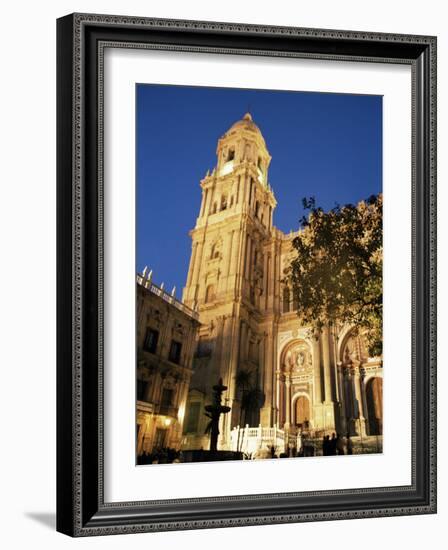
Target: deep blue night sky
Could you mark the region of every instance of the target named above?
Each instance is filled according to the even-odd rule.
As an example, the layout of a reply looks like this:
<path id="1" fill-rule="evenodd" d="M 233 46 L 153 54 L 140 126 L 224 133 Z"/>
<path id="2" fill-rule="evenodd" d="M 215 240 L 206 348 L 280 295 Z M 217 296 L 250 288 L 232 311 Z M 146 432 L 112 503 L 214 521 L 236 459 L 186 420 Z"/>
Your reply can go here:
<path id="1" fill-rule="evenodd" d="M 336 203 L 354 203 L 382 190 L 382 100 L 380 96 L 190 87 L 138 84 L 137 92 L 137 268 L 140 272 L 146 264 L 153 270 L 153 279 L 156 284 L 164 283 L 169 292 L 175 284 L 178 298 L 185 283 L 192 244 L 187 232 L 194 227 L 201 203 L 200 179 L 216 165 L 216 141 L 249 109 L 255 122 L 261 130 L 272 158 L 269 173 L 269 179 L 278 203 L 274 213 L 274 224 L 283 231 L 296 230 L 303 212 L 301 198 L 314 196 L 318 205 L 328 210 Z"/>

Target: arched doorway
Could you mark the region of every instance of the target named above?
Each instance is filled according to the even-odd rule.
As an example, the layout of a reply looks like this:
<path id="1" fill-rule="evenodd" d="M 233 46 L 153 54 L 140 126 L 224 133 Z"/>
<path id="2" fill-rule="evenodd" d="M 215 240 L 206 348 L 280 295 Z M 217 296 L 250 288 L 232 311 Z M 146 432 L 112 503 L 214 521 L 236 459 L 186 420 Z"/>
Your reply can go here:
<path id="1" fill-rule="evenodd" d="M 307 428 L 310 420 L 310 405 L 309 400 L 306 396 L 302 395 L 296 399 L 295 404 L 295 424 L 300 426 L 303 428 Z"/>
<path id="2" fill-rule="evenodd" d="M 383 382 L 381 377 L 375 377 L 368 380 L 366 387 L 366 393 L 369 424 L 369 435 L 382 435 L 383 421 Z"/>

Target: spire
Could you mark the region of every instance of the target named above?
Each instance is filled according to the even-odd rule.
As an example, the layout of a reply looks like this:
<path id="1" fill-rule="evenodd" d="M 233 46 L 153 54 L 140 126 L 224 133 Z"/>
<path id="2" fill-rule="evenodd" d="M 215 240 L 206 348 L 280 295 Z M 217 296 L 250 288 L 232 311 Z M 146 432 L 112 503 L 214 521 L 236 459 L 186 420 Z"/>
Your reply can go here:
<path id="1" fill-rule="evenodd" d="M 246 113 L 243 118 L 243 120 L 252 121 L 253 121 L 253 119 L 250 113 L 251 112 L 246 112 Z"/>

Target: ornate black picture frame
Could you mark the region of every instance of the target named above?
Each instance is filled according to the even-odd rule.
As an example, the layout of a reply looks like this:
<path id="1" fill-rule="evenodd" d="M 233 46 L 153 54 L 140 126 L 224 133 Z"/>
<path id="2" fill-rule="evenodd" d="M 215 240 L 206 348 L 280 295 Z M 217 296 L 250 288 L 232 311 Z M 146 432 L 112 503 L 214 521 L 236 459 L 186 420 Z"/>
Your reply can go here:
<path id="1" fill-rule="evenodd" d="M 57 391 L 57 530 L 72 536 L 82 536 L 294 522 L 436 513 L 436 37 L 189 21 L 166 20 L 102 15 L 72 14 L 57 21 L 57 141 L 58 310 Z M 175 51 L 205 52 L 370 62 L 408 64 L 412 69 L 412 119 L 413 137 L 412 172 L 412 279 L 412 485 L 310 492 L 152 501 L 149 493 L 147 502 L 104 502 L 103 473 L 103 186 L 102 180 L 103 144 L 103 48 L 111 42 L 125 48 L 150 47 Z"/>

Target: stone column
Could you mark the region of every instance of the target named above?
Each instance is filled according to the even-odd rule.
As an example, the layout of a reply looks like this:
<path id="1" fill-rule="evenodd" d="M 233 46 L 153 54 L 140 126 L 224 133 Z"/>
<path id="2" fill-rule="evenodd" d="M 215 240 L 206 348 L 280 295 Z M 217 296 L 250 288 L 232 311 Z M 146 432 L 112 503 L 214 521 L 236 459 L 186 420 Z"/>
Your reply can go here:
<path id="1" fill-rule="evenodd" d="M 206 203 L 205 212 L 206 216 L 210 215 L 210 212 L 213 198 L 214 192 L 214 187 L 209 187 L 208 190 L 207 205 Z M 215 183 L 213 183 L 213 186 L 215 186 Z"/>
<path id="2" fill-rule="evenodd" d="M 360 425 L 356 427 L 361 431 L 360 435 L 365 436 L 366 434 L 366 425 L 364 413 L 363 399 L 362 398 L 361 387 L 362 383 L 360 373 L 360 368 L 358 364 L 354 369 L 354 374 L 353 378 L 355 397 L 357 401 L 358 405 L 358 421 Z"/>
<path id="3" fill-rule="evenodd" d="M 285 429 L 289 429 L 289 428 L 291 424 L 291 384 L 289 375 L 288 374 L 285 383 Z"/>
<path id="4" fill-rule="evenodd" d="M 253 201 L 254 189 L 254 185 L 251 176 L 247 176 L 246 178 L 248 187 L 247 202 L 248 210 L 250 210 L 251 205 Z"/>
<path id="5" fill-rule="evenodd" d="M 193 273 L 195 266 L 195 261 L 197 249 L 197 244 L 195 241 L 192 246 L 192 250 L 190 262 L 187 279 L 186 285 L 187 289 L 190 285 L 192 280 Z"/>
<path id="6" fill-rule="evenodd" d="M 223 325 L 222 355 L 221 356 L 221 368 L 220 375 L 224 383 L 228 387 L 227 391 L 223 396 L 223 403 L 232 407 L 234 395 L 234 377 L 232 365 L 233 365 L 232 356 L 232 340 L 231 336 L 233 331 L 233 319 L 230 315 L 224 318 Z M 222 442 L 223 448 L 227 448 L 230 444 L 231 420 L 231 414 L 224 414 L 222 417 Z"/>
<path id="7" fill-rule="evenodd" d="M 269 252 L 268 271 L 267 275 L 268 281 L 267 288 L 268 286 L 267 306 L 268 310 L 273 310 L 274 306 L 274 295 L 276 284 L 277 284 L 275 276 L 275 257 L 276 259 L 275 250 L 275 244 L 273 243 L 270 248 Z"/>
<path id="8" fill-rule="evenodd" d="M 324 378 L 325 402 L 329 403 L 332 401 L 331 384 L 331 373 L 330 371 L 331 367 L 330 363 L 329 334 L 328 328 L 327 326 L 323 328 L 322 337 L 322 350 L 324 373 Z"/>
<path id="9" fill-rule="evenodd" d="M 279 296 L 280 292 L 278 279 L 280 279 L 279 273 L 280 269 L 279 264 L 281 255 L 278 245 L 274 239 L 271 250 L 270 263 L 270 270 L 269 279 L 271 283 L 269 290 L 268 308 L 275 310 L 278 304 Z"/>
<path id="10" fill-rule="evenodd" d="M 263 275 L 261 283 L 262 293 L 260 297 L 260 308 L 264 310 L 267 309 L 267 283 L 268 279 L 267 274 L 267 254 L 263 246 L 261 249 L 263 264 Z"/>
<path id="11" fill-rule="evenodd" d="M 246 259 L 245 272 L 245 278 L 249 280 L 250 280 L 251 276 L 251 271 L 250 266 L 251 268 L 252 247 L 252 240 L 250 236 L 248 234 L 247 239 Z"/>
<path id="12" fill-rule="evenodd" d="M 197 246 L 197 251 L 195 259 L 195 263 L 194 272 L 192 279 L 192 286 L 193 288 L 190 297 L 192 301 L 192 306 L 197 300 L 198 286 L 198 282 L 203 253 L 203 243 L 199 242 Z"/>
<path id="13" fill-rule="evenodd" d="M 354 434 L 358 434 L 358 427 L 356 426 L 357 420 L 357 412 L 355 404 L 355 400 L 356 398 L 355 394 L 354 373 L 354 369 L 351 365 L 346 368 L 346 386 L 347 390 L 348 410 L 348 422 L 349 432 Z"/>
<path id="14" fill-rule="evenodd" d="M 319 339 L 313 338 L 313 362 L 314 370 L 313 368 L 314 376 L 314 402 L 319 405 L 323 400 L 322 397 L 321 372 L 321 364 L 320 343 Z"/>
<path id="15" fill-rule="evenodd" d="M 241 179 L 241 175 L 237 177 L 236 184 L 235 203 L 236 206 L 239 202 L 240 193 Z"/>
<path id="16" fill-rule="evenodd" d="M 241 295 L 242 289 L 242 285 L 244 282 L 246 275 L 247 256 L 249 244 L 249 235 L 246 233 L 244 233 L 244 228 L 241 226 L 240 230 L 242 237 L 241 236 L 242 242 L 242 246 L 239 261 L 239 266 L 237 283 L 239 286 L 239 292 Z"/>
<path id="17" fill-rule="evenodd" d="M 229 275 L 235 275 L 237 271 L 237 268 L 239 249 L 241 245 L 242 238 L 241 238 L 236 230 L 233 231 L 232 245 L 231 256 L 229 268 Z"/>
<path id="18" fill-rule="evenodd" d="M 349 367 L 343 367 L 342 370 L 343 381 L 344 403 L 346 421 L 347 425 L 347 429 L 350 433 L 352 425 L 352 419 L 353 415 L 352 410 L 352 397 L 350 391 L 350 376 Z"/>
<path id="19" fill-rule="evenodd" d="M 337 365 L 338 361 L 337 357 L 336 332 L 334 325 L 333 325 L 330 336 L 329 341 L 330 339 L 331 351 L 331 361 L 333 369 L 334 385 L 334 394 L 336 402 L 340 401 L 339 387 L 338 380 L 338 369 Z"/>
<path id="20" fill-rule="evenodd" d="M 339 408 L 340 413 L 341 429 L 344 434 L 347 432 L 346 402 L 345 382 L 344 380 L 343 367 L 341 362 L 337 362 L 337 369 L 339 392 L 340 406 L 340 410 Z"/>
<path id="21" fill-rule="evenodd" d="M 265 348 L 266 336 L 264 331 L 263 331 L 260 338 L 258 342 L 258 349 L 259 383 L 259 387 L 261 390 L 264 386 L 265 382 L 266 371 L 265 364 L 265 352 L 266 352 Z"/>
<path id="22" fill-rule="evenodd" d="M 200 265 L 202 257 L 203 246 L 203 242 L 198 242 L 197 244 L 196 251 L 196 255 L 194 268 L 192 280 L 192 285 L 196 285 L 198 280 L 200 268 Z"/>
<path id="23" fill-rule="evenodd" d="M 369 409 L 368 411 L 366 390 L 365 379 L 365 369 L 361 367 L 360 368 L 360 383 L 361 397 L 365 422 L 364 424 L 367 432 L 367 428 L 368 426 L 370 431 Z"/>
<path id="24" fill-rule="evenodd" d="M 219 377 L 223 375 L 220 370 L 222 366 L 223 344 L 223 336 L 224 329 L 225 317 L 219 315 L 216 319 L 216 344 L 214 362 L 213 377 L 210 381 L 212 385 L 217 384 Z"/>
<path id="25" fill-rule="evenodd" d="M 229 427 L 235 426 L 239 420 L 239 413 L 236 400 L 236 389 L 235 376 L 237 372 L 241 352 L 240 347 L 242 328 L 242 322 L 238 319 L 232 316 L 232 345 L 228 377 L 227 381 L 229 400 L 230 398 L 229 405 L 232 409 L 229 415 Z"/>
<path id="26" fill-rule="evenodd" d="M 278 368 L 275 373 L 276 375 L 276 391 L 275 402 L 276 406 L 275 419 L 275 425 L 280 428 L 280 413 L 281 401 L 280 397 L 281 387 L 281 379 L 280 381 L 281 372 Z"/>
<path id="27" fill-rule="evenodd" d="M 235 240 L 234 235 L 235 231 L 231 231 L 228 235 L 227 240 L 227 245 L 225 255 L 225 263 L 224 270 L 225 276 L 228 277 L 230 273 L 230 269 L 231 261 L 233 255 L 234 241 Z"/>
<path id="28" fill-rule="evenodd" d="M 252 337 L 252 332 L 253 332 L 249 324 L 247 324 L 247 333 L 246 340 L 244 343 L 244 353 L 243 357 L 245 361 L 249 359 L 250 341 Z"/>
<path id="29" fill-rule="evenodd" d="M 239 327 L 235 327 L 237 333 L 233 340 L 236 345 L 234 349 L 232 359 L 233 367 L 233 371 L 230 382 L 231 386 L 230 385 L 231 390 L 229 393 L 231 401 L 230 401 L 229 405 L 232 409 L 230 415 L 226 415 L 231 417 L 231 425 L 235 426 L 240 423 L 240 412 L 241 410 L 240 403 L 237 399 L 237 391 L 238 389 L 235 382 L 235 377 L 238 372 L 239 367 L 245 360 L 244 351 L 244 347 L 247 340 L 247 325 L 245 321 L 238 321 Z"/>
<path id="30" fill-rule="evenodd" d="M 269 332 L 264 337 L 266 354 L 265 355 L 264 364 L 262 364 L 262 369 L 264 372 L 264 377 L 263 390 L 265 398 L 262 419 L 263 426 L 272 426 L 273 418 L 272 411 L 274 407 L 273 397 L 274 393 L 273 383 L 274 384 L 273 374 L 274 362 L 273 356 L 274 340 L 273 342 L 274 334 L 273 326 L 271 325 L 268 329 Z"/>
<path id="31" fill-rule="evenodd" d="M 208 189 L 206 188 L 203 190 L 202 199 L 200 212 L 200 216 L 198 217 L 203 217 L 205 210 L 207 199 L 208 193 Z"/>

